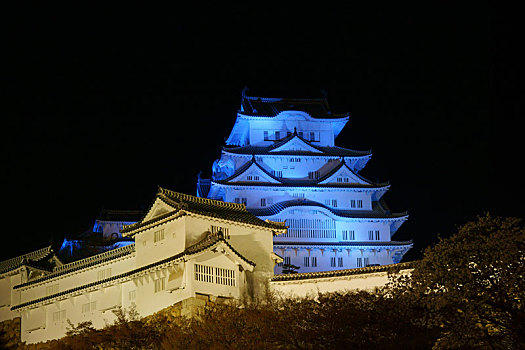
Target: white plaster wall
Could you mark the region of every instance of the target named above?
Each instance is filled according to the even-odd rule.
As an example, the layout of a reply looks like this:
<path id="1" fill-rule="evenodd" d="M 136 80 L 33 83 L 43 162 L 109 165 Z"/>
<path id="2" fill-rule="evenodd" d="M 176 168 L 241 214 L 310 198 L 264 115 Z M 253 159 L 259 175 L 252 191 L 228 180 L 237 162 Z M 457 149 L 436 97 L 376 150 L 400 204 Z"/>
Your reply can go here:
<path id="1" fill-rule="evenodd" d="M 97 281 L 99 276 L 98 272 L 104 270 L 105 272 L 109 269 L 111 269 L 111 275 L 105 277 L 105 278 L 124 273 L 135 268 L 135 260 L 132 253 L 124 257 L 91 267 L 65 274 L 37 283 L 19 289 L 21 298 L 20 303 L 27 302 L 41 297 L 46 296 L 47 287 L 51 286 L 58 285 L 58 292 L 64 291 L 93 282 Z"/>
<path id="2" fill-rule="evenodd" d="M 319 292 L 324 293 L 328 292 L 347 291 L 354 291 L 358 290 L 373 291 L 388 284 L 388 272 L 374 272 L 364 274 L 352 275 L 337 277 L 310 279 L 306 280 L 288 281 L 274 281 L 270 282 L 271 289 L 278 294 L 288 297 L 293 296 L 301 297 L 310 296 L 315 297 Z M 406 269 L 399 272 L 403 274 L 409 274 L 411 270 Z"/>
<path id="3" fill-rule="evenodd" d="M 295 127 L 298 133 L 302 132 L 305 139 L 310 140 L 309 133 L 314 132 L 316 141 L 312 143 L 324 146 L 333 146 L 334 142 L 334 135 L 332 122 L 319 120 L 311 120 L 307 117 L 300 116 L 304 112 L 292 111 L 287 111 L 273 118 L 266 118 L 259 120 L 249 120 L 249 127 L 250 129 L 249 134 L 250 144 L 259 146 L 272 144 L 274 141 L 264 141 L 264 131 L 268 131 L 269 139 L 274 140 L 275 131 L 280 131 L 280 138 L 285 138 L 288 132 L 293 133 Z M 292 118 L 292 113 L 298 116 Z"/>
<path id="4" fill-rule="evenodd" d="M 339 277 L 314 279 L 310 280 L 288 281 L 279 282 L 275 281 L 270 282 L 271 289 L 278 294 L 288 297 L 298 297 L 315 296 L 320 293 L 343 291 L 361 290 L 374 291 L 376 288 L 384 286 L 388 283 L 387 272 L 381 272 L 379 273 L 372 273 L 368 274 Z"/>
<path id="5" fill-rule="evenodd" d="M 284 258 L 290 256 L 290 264 L 300 267 L 296 272 L 314 272 L 338 270 L 344 269 L 357 268 L 357 258 L 369 258 L 369 264 L 389 265 L 393 263 L 392 257 L 395 250 L 383 248 L 360 248 L 356 247 L 348 248 L 328 248 L 324 249 L 311 247 L 307 247 L 298 249 L 290 248 L 284 249 L 276 248 L 275 253 Z M 282 266 L 275 266 L 275 273 L 278 274 L 282 273 Z M 311 257 L 317 257 L 317 266 L 312 266 L 312 261 Z M 309 266 L 305 266 L 304 257 L 309 257 Z M 335 257 L 335 266 L 331 266 L 331 258 Z M 339 266 L 339 262 L 338 258 L 343 258 L 343 266 Z M 364 265 L 364 260 L 361 261 Z"/>
<path id="6" fill-rule="evenodd" d="M 144 266 L 159 260 L 170 257 L 184 251 L 186 246 L 185 237 L 185 217 L 181 217 L 142 231 L 134 236 L 135 240 L 136 251 L 137 257 L 136 261 L 137 267 Z M 155 231 L 164 230 L 164 239 L 154 243 L 154 237 Z"/>
<path id="7" fill-rule="evenodd" d="M 364 191 L 359 189 L 337 188 L 326 188 L 318 187 L 314 188 L 300 187 L 276 187 L 269 186 L 265 187 L 239 186 L 231 185 L 229 186 L 223 186 L 226 192 L 224 201 L 229 202 L 235 202 L 235 198 L 247 198 L 247 208 L 264 208 L 261 204 L 261 198 L 272 198 L 274 204 L 284 201 L 300 198 L 305 198 L 332 207 L 332 200 L 337 200 L 337 206 L 333 209 L 356 210 L 372 210 L 372 202 L 371 198 L 373 191 Z M 363 208 L 351 208 L 351 199 L 363 201 Z M 327 204 L 326 200 L 329 200 L 329 204 Z"/>
<path id="8" fill-rule="evenodd" d="M 0 322 L 7 320 L 12 319 L 19 316 L 18 312 L 12 311 L 10 310 L 11 306 L 18 304 L 20 299 L 20 293 L 11 288 L 16 285 L 21 283 L 22 277 L 20 271 L 16 271 L 8 274 L 3 275 L 0 281 Z"/>

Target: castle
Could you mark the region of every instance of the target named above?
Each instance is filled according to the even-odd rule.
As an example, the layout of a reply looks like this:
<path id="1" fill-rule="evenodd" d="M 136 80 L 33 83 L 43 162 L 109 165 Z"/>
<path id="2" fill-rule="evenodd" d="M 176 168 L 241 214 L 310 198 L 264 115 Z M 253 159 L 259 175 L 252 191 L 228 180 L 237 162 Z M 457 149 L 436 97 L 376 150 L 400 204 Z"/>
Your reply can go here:
<path id="1" fill-rule="evenodd" d="M 89 320 L 99 329 L 115 318 L 112 310 L 134 306 L 139 315 L 146 316 L 174 304 L 180 304 L 184 314 L 204 300 L 261 299 L 268 288 L 284 295 L 306 295 L 313 292 L 349 289 L 373 289 L 387 283 L 387 272 L 411 246 L 411 242 L 394 242 L 390 238 L 407 218 L 407 213 L 391 213 L 382 197 L 389 187 L 386 183 L 376 184 L 357 174 L 372 156 L 369 151 L 355 151 L 335 146 L 335 139 L 348 121 L 348 115 L 332 114 L 325 99 L 288 99 L 251 97 L 243 90 L 241 108 L 219 160 L 214 163 L 211 179 L 198 178 L 196 197 L 159 187 L 146 213 L 130 211 L 103 211 L 89 233 L 17 257 L 0 262 L 0 321 L 21 317 L 21 340 L 32 343 L 63 337 L 69 322 L 75 324 Z"/>
<path id="2" fill-rule="evenodd" d="M 411 242 L 392 241 L 391 237 L 408 218 L 407 213 L 392 213 L 383 198 L 391 185 L 387 183 L 375 183 L 359 175 L 371 157 L 371 151 L 358 151 L 340 147 L 335 145 L 336 138 L 349 120 L 349 115 L 332 113 L 326 99 L 272 98 L 249 96 L 246 89 L 242 93 L 241 107 L 237 114 L 235 123 L 218 160 L 214 161 L 211 179 L 198 179 L 197 192 L 199 196 L 224 201 L 244 204 L 251 213 L 264 220 L 284 221 L 288 227 L 288 233 L 274 237 L 274 252 L 283 257 L 285 266 L 297 266 L 300 272 L 311 272 L 385 265 L 399 262 L 404 254 L 412 247 Z M 283 272 L 283 263 L 276 268 L 276 274 Z"/>

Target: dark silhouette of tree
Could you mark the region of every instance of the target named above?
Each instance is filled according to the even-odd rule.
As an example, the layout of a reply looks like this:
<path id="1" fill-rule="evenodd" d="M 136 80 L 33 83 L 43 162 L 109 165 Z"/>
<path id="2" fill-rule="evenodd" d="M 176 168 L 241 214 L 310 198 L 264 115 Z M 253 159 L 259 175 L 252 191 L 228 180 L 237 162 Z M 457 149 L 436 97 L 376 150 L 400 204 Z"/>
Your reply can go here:
<path id="1" fill-rule="evenodd" d="M 409 299 L 413 312 L 419 304 L 419 310 L 413 319 L 415 323 L 421 324 L 433 329 L 440 328 L 440 334 L 436 342 L 437 348 L 483 348 L 512 349 L 525 348 L 525 230 L 520 225 L 520 219 L 492 217 L 488 214 L 459 228 L 458 232 L 448 239 L 443 239 L 436 245 L 426 250 L 423 259 L 414 263 L 414 270 L 410 278 L 399 278 L 393 282 L 394 298 L 404 297 Z"/>
<path id="2" fill-rule="evenodd" d="M 282 267 L 282 273 L 285 274 L 297 273 L 300 268 L 301 267 L 291 264 L 283 264 Z"/>

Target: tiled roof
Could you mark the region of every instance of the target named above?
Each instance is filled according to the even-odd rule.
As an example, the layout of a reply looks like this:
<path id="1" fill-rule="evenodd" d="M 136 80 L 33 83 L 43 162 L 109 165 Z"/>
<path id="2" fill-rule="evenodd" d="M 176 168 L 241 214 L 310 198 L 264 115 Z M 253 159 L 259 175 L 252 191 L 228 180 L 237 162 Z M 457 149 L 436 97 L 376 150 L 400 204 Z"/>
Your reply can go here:
<path id="1" fill-rule="evenodd" d="M 235 250 L 225 239 L 221 231 L 217 233 L 209 233 L 200 241 L 191 246 L 187 247 L 184 251 L 175 255 L 141 267 L 109 278 L 79 286 L 51 295 L 43 297 L 19 304 L 12 307 L 11 310 L 15 310 L 34 304 L 72 293 L 81 290 L 103 284 L 123 278 L 130 277 L 141 272 L 146 271 L 157 266 L 162 265 L 181 258 L 199 253 L 206 250 L 215 248 L 218 244 L 224 244 L 236 255 L 241 259 L 250 265 L 255 266 L 255 263 L 247 259 Z M 19 285 L 14 288 L 20 288 L 27 284 Z"/>
<path id="2" fill-rule="evenodd" d="M 335 248 L 354 247 L 412 247 L 414 242 L 410 241 L 355 241 L 333 242 L 318 242 L 320 241 L 312 242 L 290 242 L 284 241 L 274 242 L 274 248 L 280 248 L 287 247 L 285 248 L 312 247 Z"/>
<path id="3" fill-rule="evenodd" d="M 233 185 L 256 186 L 264 186 L 291 187 L 295 186 L 306 187 L 330 187 L 353 188 L 377 188 L 389 186 L 389 182 L 379 183 L 374 183 L 367 180 L 349 169 L 354 175 L 366 182 L 366 184 L 346 183 L 341 183 L 319 184 L 324 180 L 330 176 L 338 170 L 344 165 L 344 161 L 342 162 L 323 177 L 318 179 L 301 179 L 279 178 L 275 176 L 262 167 L 256 160 L 254 156 L 252 159 L 244 164 L 236 170 L 236 172 L 227 178 L 213 181 L 218 184 Z M 230 183 L 230 181 L 237 177 L 247 170 L 253 163 L 268 176 L 279 182 L 280 183 L 275 183 L 251 181 L 241 181 Z"/>
<path id="4" fill-rule="evenodd" d="M 16 286 L 12 289 L 16 289 L 57 277 L 64 274 L 90 267 L 125 256 L 135 251 L 135 244 L 131 244 L 123 247 L 107 251 L 103 253 L 92 256 L 88 258 L 79 260 L 60 266 L 54 268 L 52 273 Z"/>
<path id="5" fill-rule="evenodd" d="M 392 213 L 386 208 L 383 200 L 377 201 L 372 203 L 372 210 L 344 210 L 332 208 L 321 203 L 307 199 L 301 198 L 280 202 L 265 208 L 250 209 L 251 213 L 259 217 L 273 216 L 290 207 L 303 206 L 310 206 L 321 207 L 328 210 L 337 216 L 349 218 L 399 218 L 407 216 L 408 212 L 396 213 Z"/>
<path id="6" fill-rule="evenodd" d="M 277 223 L 270 222 L 266 222 L 256 217 L 248 212 L 245 205 L 226 202 L 193 196 L 176 192 L 159 187 L 156 198 L 159 198 L 168 204 L 179 209 L 147 222 L 142 221 L 131 225 L 125 226 L 122 232 L 124 233 L 132 231 L 156 221 L 169 217 L 180 211 L 184 213 L 193 213 L 205 216 L 240 222 L 263 227 L 279 230 L 285 229 L 285 226 Z"/>
<path id="7" fill-rule="evenodd" d="M 413 264 L 409 262 L 405 263 L 402 263 L 378 266 L 349 269 L 318 272 L 297 273 L 289 274 L 282 274 L 274 275 L 271 280 L 273 282 L 283 281 L 302 280 L 312 279 L 327 278 L 346 276 L 382 272 L 395 271 L 399 269 L 408 269 L 412 268 Z"/>
<path id="8" fill-rule="evenodd" d="M 336 114 L 332 113 L 329 106 L 326 98 L 312 98 L 308 99 L 300 98 L 271 98 L 248 96 L 245 89 L 242 94 L 241 107 L 242 113 L 248 115 L 273 117 L 283 111 L 292 110 L 302 111 L 307 113 L 314 118 L 340 118 L 345 117 L 349 114 Z"/>
<path id="9" fill-rule="evenodd" d="M 17 257 L 6 260 L 0 262 L 0 274 L 16 269 L 25 264 L 33 266 L 39 266 L 38 262 L 43 259 L 50 257 L 53 253 L 51 246 L 43 248 L 23 255 Z"/>
<path id="10" fill-rule="evenodd" d="M 337 156 L 360 157 L 370 156 L 372 154 L 371 150 L 362 151 L 343 148 L 336 146 L 321 146 L 312 144 L 311 142 L 301 137 L 295 133 L 293 133 L 274 143 L 268 146 L 254 146 L 250 145 L 238 147 L 229 147 L 223 146 L 222 149 L 226 152 L 238 154 L 247 154 L 251 155 L 255 154 L 282 155 L 294 155 Z M 282 146 L 294 138 L 295 136 L 317 150 L 323 154 L 302 151 L 289 151 L 269 152 L 275 149 Z"/>

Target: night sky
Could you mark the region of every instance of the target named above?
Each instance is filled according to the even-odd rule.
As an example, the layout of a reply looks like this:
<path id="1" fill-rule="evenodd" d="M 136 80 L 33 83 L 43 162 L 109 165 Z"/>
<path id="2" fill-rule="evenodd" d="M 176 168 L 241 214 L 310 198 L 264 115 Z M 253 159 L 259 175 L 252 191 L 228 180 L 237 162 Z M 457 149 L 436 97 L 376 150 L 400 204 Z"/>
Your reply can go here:
<path id="1" fill-rule="evenodd" d="M 496 9 L 480 3 L 477 7 L 460 8 L 451 4 L 438 6 L 388 5 L 381 4 L 335 7 L 273 7 L 265 3 L 237 8 L 210 8 L 203 5 L 191 9 L 135 8 L 31 8 L 6 14 L 13 20 L 2 33 L 1 100 L 2 238 L 1 258 L 8 258 L 40 248 L 90 228 L 101 209 L 147 209 L 159 185 L 180 192 L 195 194 L 197 173 L 202 170 L 204 178 L 211 175 L 211 167 L 233 125 L 243 89 L 246 85 L 252 94 L 273 97 L 317 97 L 324 89 L 333 112 L 350 112 L 350 121 L 336 141 L 339 146 L 360 150 L 373 149 L 373 157 L 361 174 L 373 181 L 391 181 L 391 188 L 385 198 L 393 211 L 409 211 L 410 218 L 393 238 L 400 240 L 413 239 L 416 246 L 410 257 L 418 257 L 420 249 L 435 241 L 438 233 L 446 237 L 458 226 L 487 211 L 497 215 L 524 217 L 522 171 L 517 167 L 523 160 L 523 148 L 516 122 L 523 112 L 523 83 L 518 77 L 517 47 L 523 45 L 513 40 L 516 23 L 510 16 L 512 9 Z"/>

